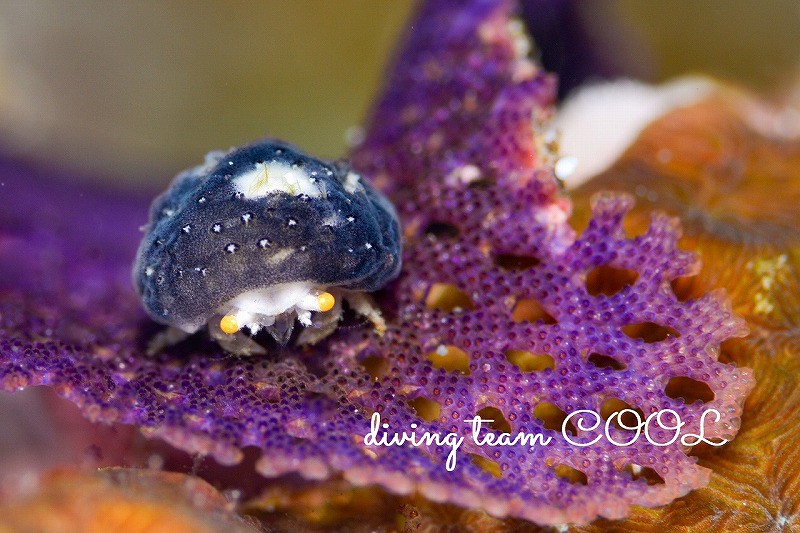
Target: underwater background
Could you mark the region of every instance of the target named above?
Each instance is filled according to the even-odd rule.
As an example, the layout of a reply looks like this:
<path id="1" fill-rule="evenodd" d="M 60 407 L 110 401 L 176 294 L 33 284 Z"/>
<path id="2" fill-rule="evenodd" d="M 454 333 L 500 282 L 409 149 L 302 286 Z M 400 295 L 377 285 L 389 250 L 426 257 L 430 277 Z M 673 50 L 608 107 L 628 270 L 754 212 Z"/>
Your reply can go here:
<path id="1" fill-rule="evenodd" d="M 69 520 L 75 509 L 97 511 L 94 517 L 116 525 L 128 515 L 157 529 L 185 520 L 210 529 L 364 528 L 533 530 L 538 524 L 578 523 L 574 530 L 657 530 L 665 526 L 702 528 L 792 528 L 798 524 L 797 411 L 799 185 L 797 32 L 800 13 L 795 2 L 665 3 L 647 10 L 638 2 L 523 2 L 521 12 L 536 40 L 532 58 L 544 62 L 541 71 L 525 60 L 518 27 L 507 24 L 506 2 L 430 3 L 416 26 L 406 29 L 411 3 L 255 3 L 233 10 L 221 2 L 129 5 L 90 2 L 0 5 L 0 193 L 0 355 L 3 393 L 0 488 L 9 520 Z M 241 363 L 223 358 L 201 338 L 150 361 L 139 356 L 147 338 L 158 329 L 144 318 L 130 287 L 130 259 L 151 196 L 209 149 L 233 146 L 266 134 L 288 139 L 321 156 L 351 155 L 355 165 L 396 201 L 407 234 L 406 270 L 382 300 L 390 316 L 390 331 L 380 339 L 355 327 L 337 335 L 330 353 L 291 353 L 286 362 Z M 521 467 L 510 466 L 513 456 L 474 457 L 463 480 L 454 483 L 412 452 L 381 455 L 372 465 L 347 438 L 369 410 L 389 407 L 399 420 L 439 423 L 430 410 L 462 415 L 479 406 L 509 414 L 519 408 L 507 380 L 528 385 L 557 371 L 566 378 L 536 391 L 536 399 L 587 400 L 625 389 L 645 403 L 656 397 L 692 416 L 704 401 L 725 407 L 723 437 L 737 437 L 722 450 L 636 449 L 630 457 L 664 462 L 648 477 L 634 464 L 628 479 L 591 456 L 585 471 L 559 470 L 540 453 Z M 566 194 L 552 171 L 556 152 L 545 128 L 559 99 L 586 81 L 623 76 L 658 82 L 688 72 L 717 76 L 723 89 L 647 123 L 630 146 L 587 183 Z M 613 343 L 629 342 L 600 311 L 629 297 L 640 298 L 636 317 L 667 315 L 684 340 L 644 348 L 638 360 Z M 296 472 L 314 480 L 342 470 L 358 485 L 375 481 L 389 492 L 351 486 L 334 475 L 325 482 L 270 482 L 254 473 Z M 565 367 L 574 355 L 558 349 L 564 330 L 584 348 L 605 343 L 608 357 Z M 512 336 L 552 355 L 544 368 L 502 343 Z M 673 370 L 708 374 L 650 394 L 654 383 Z M 402 57 L 391 52 L 407 30 L 415 37 Z M 402 494 L 409 484 L 448 503 Z M 696 350 L 688 360 L 673 358 L 676 345 Z M 646 328 L 626 335 L 651 344 Z M 557 411 L 534 416 L 547 424 L 563 413 Z M 512 428 L 540 422 L 507 417 Z M 448 90 L 464 98 L 447 109 Z M 588 324 L 614 331 L 596 338 Z M 392 58 L 397 61 L 389 78 L 382 67 Z M 479 76 L 458 67 L 469 59 Z M 94 471 L 95 466 L 147 467 Z M 578 312 L 567 302 L 586 297 Z M 566 448 L 560 458 L 579 467 Z"/>

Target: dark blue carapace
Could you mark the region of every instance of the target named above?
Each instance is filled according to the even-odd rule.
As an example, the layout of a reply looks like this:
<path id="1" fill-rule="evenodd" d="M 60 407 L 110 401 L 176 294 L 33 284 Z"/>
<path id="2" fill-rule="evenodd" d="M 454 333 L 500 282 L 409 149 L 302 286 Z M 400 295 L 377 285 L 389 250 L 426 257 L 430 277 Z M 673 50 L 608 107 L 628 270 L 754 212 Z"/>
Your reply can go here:
<path id="1" fill-rule="evenodd" d="M 305 340 L 314 342 L 335 329 L 342 298 L 359 300 L 352 306 L 382 324 L 378 310 L 369 308 L 360 293 L 377 290 L 398 275 L 401 265 L 401 233 L 393 205 L 364 178 L 344 164 L 318 160 L 290 145 L 272 140 L 264 140 L 225 152 L 210 152 L 203 164 L 179 174 L 168 190 L 153 201 L 149 222 L 133 268 L 134 283 L 147 312 L 159 322 L 190 334 L 209 322 L 212 334 L 229 344 L 244 326 L 254 333 L 263 328 L 285 343 L 296 319 L 315 330 Z"/>

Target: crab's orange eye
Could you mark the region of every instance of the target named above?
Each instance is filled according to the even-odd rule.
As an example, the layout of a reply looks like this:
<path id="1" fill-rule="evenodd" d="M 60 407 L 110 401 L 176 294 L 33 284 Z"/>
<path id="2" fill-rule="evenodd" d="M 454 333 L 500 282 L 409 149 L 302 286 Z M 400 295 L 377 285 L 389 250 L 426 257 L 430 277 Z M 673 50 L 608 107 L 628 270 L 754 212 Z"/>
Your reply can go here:
<path id="1" fill-rule="evenodd" d="M 332 309 L 335 303 L 335 299 L 332 294 L 327 292 L 323 292 L 317 296 L 319 310 L 323 312 L 328 311 Z"/>
<path id="2" fill-rule="evenodd" d="M 238 321 L 236 317 L 232 315 L 225 315 L 220 321 L 220 328 L 224 333 L 229 334 L 233 334 L 239 331 L 240 327 Z"/>

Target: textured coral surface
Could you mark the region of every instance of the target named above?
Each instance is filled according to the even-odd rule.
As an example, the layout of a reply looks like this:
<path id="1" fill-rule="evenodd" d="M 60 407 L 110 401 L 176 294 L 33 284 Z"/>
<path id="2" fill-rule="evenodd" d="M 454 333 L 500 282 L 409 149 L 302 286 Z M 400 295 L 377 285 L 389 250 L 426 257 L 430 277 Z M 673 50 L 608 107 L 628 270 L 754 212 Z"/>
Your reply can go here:
<path id="1" fill-rule="evenodd" d="M 675 219 L 655 214 L 646 233 L 629 239 L 620 224 L 633 203 L 628 195 L 599 195 L 593 201 L 593 220 L 578 238 L 567 223 L 570 207 L 548 167 L 547 143 L 538 130 L 550 107 L 554 82 L 524 56 L 527 44 L 519 26 L 509 21 L 510 2 L 432 2 L 424 6 L 388 81 L 363 145 L 354 152 L 353 163 L 393 195 L 404 225 L 407 244 L 401 278 L 381 297 L 390 327 L 383 338 L 365 327 L 348 328 L 314 350 L 286 350 L 264 358 L 236 359 L 198 337 L 150 359 L 142 349 L 157 328 L 146 319 L 130 286 L 129 270 L 147 202 L 122 201 L 100 191 L 84 192 L 69 186 L 45 184 L 11 169 L 4 171 L 3 194 L 12 199 L 0 215 L 0 376 L 7 391 L 43 383 L 78 405 L 89 419 L 132 424 L 185 450 L 206 454 L 227 465 L 241 461 L 245 446 L 260 450 L 255 469 L 267 477 L 293 472 L 315 480 L 338 472 L 355 485 L 378 484 L 399 495 L 416 491 L 430 499 L 548 524 L 585 523 L 600 515 L 613 519 L 627 515 L 630 505 L 658 506 L 708 483 L 709 473 L 677 443 L 657 447 L 641 439 L 624 448 L 602 441 L 584 448 L 568 444 L 558 431 L 566 413 L 587 408 L 606 414 L 626 405 L 648 414 L 668 407 L 680 414 L 687 432 L 699 432 L 700 413 L 713 406 L 722 418 L 704 430 L 708 438 L 732 438 L 738 429 L 743 400 L 753 383 L 751 371 L 718 361 L 720 342 L 747 332 L 717 291 L 680 302 L 670 282 L 699 272 L 698 259 L 675 246 L 680 233 Z M 496 420 L 488 432 L 541 433 L 554 439 L 548 446 L 478 446 L 465 439 L 454 472 L 445 470 L 446 448 L 366 447 L 363 442 L 372 412 L 381 413 L 390 433 L 410 430 L 470 435 L 465 420 L 477 414 Z M 608 271 L 630 273 L 627 284 L 607 284 Z M 593 434 L 572 426 L 573 439 L 585 441 Z M 654 433 L 660 443 L 670 439 L 669 433 Z M 618 441 L 630 434 L 613 428 Z"/>
<path id="2" fill-rule="evenodd" d="M 696 449 L 700 465 L 713 469 L 708 486 L 656 509 L 634 507 L 628 520 L 599 520 L 589 526 L 569 528 L 575 532 L 625 531 L 658 532 L 667 530 L 694 531 L 794 531 L 800 516 L 797 449 L 800 399 L 797 375 L 800 340 L 797 327 L 800 298 L 798 239 L 800 228 L 796 206 L 800 192 L 800 141 L 763 130 L 777 117 L 752 98 L 728 95 L 673 112 L 652 124 L 613 168 L 574 192 L 576 228 L 585 226 L 590 215 L 589 199 L 600 190 L 635 191 L 639 201 L 624 222 L 630 234 L 642 233 L 654 209 L 664 210 L 687 221 L 680 247 L 697 251 L 703 257 L 703 269 L 695 276 L 675 280 L 673 288 L 682 299 L 699 295 L 716 286 L 728 289 L 734 309 L 745 318 L 751 331 L 747 337 L 724 342 L 720 358 L 753 368 L 757 382 L 745 405 L 738 437 L 720 450 Z M 434 531 L 450 525 L 468 531 L 539 531 L 536 527 L 514 520 L 497 520 L 480 513 L 408 498 L 396 502 L 384 496 L 375 507 L 391 502 L 405 523 L 419 531 Z M 355 506 L 335 483 L 293 493 L 294 501 L 305 501 L 313 495 L 344 507 L 335 516 L 346 517 Z M 304 518 L 307 524 L 329 524 L 331 514 L 310 517 L 300 504 L 282 503 L 270 492 L 252 505 L 275 504 Z M 623 273 L 606 272 L 605 284 L 624 279 Z M 760 109 L 758 130 L 746 119 Z"/>
<path id="3" fill-rule="evenodd" d="M 639 202 L 626 221 L 630 232 L 642 231 L 650 211 L 657 207 L 682 218 L 686 233 L 679 246 L 697 251 L 703 261 L 703 270 L 696 276 L 675 282 L 676 293 L 691 298 L 714 287 L 726 287 L 734 310 L 744 317 L 751 332 L 746 338 L 729 340 L 722 345 L 721 359 L 752 368 L 757 382 L 745 405 L 740 433 L 734 441 L 713 453 L 699 453 L 700 464 L 713 470 L 709 486 L 659 509 L 636 509 L 630 519 L 612 525 L 620 529 L 656 532 L 672 527 L 696 532 L 713 530 L 792 531 L 800 529 L 800 459 L 798 455 L 800 432 L 800 384 L 797 377 L 800 360 L 800 242 L 800 140 L 780 134 L 782 117 L 748 96 L 724 95 L 688 108 L 677 110 L 652 124 L 615 166 L 576 192 L 575 205 L 585 205 L 595 191 L 606 189 L 635 191 Z M 588 531 L 603 531 L 613 524 L 600 522 Z"/>

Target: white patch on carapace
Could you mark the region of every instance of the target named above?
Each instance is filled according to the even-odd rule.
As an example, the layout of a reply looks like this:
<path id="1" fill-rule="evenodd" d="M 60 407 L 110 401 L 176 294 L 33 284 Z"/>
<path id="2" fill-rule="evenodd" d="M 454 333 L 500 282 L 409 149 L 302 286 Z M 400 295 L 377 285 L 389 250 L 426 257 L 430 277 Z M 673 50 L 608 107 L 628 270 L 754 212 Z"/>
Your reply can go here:
<path id="1" fill-rule="evenodd" d="M 353 194 L 358 191 L 363 190 L 363 187 L 360 182 L 360 176 L 353 172 L 348 172 L 343 183 L 343 187 L 346 192 Z"/>
<path id="2" fill-rule="evenodd" d="M 272 265 L 277 264 L 282 262 L 295 252 L 295 250 L 290 248 L 283 248 L 272 255 L 267 259 L 267 263 Z"/>
<path id="3" fill-rule="evenodd" d="M 314 287 L 312 283 L 302 282 L 295 282 L 275 285 L 242 293 L 235 297 L 222 307 L 237 311 L 233 315 L 238 317 L 240 313 L 243 318 L 246 313 L 271 316 L 275 316 L 283 313 L 304 299 Z"/>
<path id="4" fill-rule="evenodd" d="M 322 223 L 323 226 L 334 227 L 341 225 L 343 221 L 340 215 L 336 214 L 332 214 L 323 220 Z"/>
<path id="5" fill-rule="evenodd" d="M 319 197 L 323 195 L 323 191 L 315 181 L 301 168 L 297 168 L 278 162 L 255 163 L 254 168 L 244 172 L 233 179 L 233 184 L 237 191 L 242 194 L 244 198 L 253 199 L 263 198 L 270 194 L 281 192 L 296 196 L 305 195 L 312 197 Z"/>

